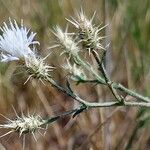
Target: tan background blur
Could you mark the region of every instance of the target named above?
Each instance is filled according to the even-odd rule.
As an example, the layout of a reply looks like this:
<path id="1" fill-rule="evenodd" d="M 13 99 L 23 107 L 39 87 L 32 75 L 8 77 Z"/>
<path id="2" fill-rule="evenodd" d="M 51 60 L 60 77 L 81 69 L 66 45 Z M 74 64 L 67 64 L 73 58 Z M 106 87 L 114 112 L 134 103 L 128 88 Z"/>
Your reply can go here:
<path id="1" fill-rule="evenodd" d="M 94 19 L 94 23 L 104 25 L 108 23 L 110 24 L 102 34 L 110 35 L 102 43 L 110 43 L 109 53 L 107 57 L 107 70 L 114 81 L 119 82 L 131 89 L 133 89 L 144 95 L 150 96 L 150 23 L 150 0 L 0 0 L 0 26 L 2 26 L 4 21 L 8 22 L 8 18 L 16 19 L 19 24 L 22 18 L 25 25 L 33 31 L 37 33 L 36 39 L 41 43 L 37 50 L 40 55 L 45 56 L 52 51 L 47 49 L 54 44 L 55 39 L 51 31 L 56 25 L 60 25 L 65 29 L 67 22 L 64 18 L 70 18 L 70 16 L 75 16 L 75 11 L 82 7 L 89 19 L 96 10 L 96 15 Z M 73 120 L 67 117 L 56 122 L 49 126 L 45 136 L 44 137 L 37 133 L 36 136 L 38 140 L 36 143 L 32 135 L 26 135 L 26 149 L 35 150 L 72 150 L 76 149 L 91 150 L 108 149 L 112 150 L 116 149 L 120 150 L 125 149 L 150 149 L 150 135 L 149 129 L 150 113 L 147 108 L 116 108 L 93 109 L 81 114 Z M 12 105 L 20 115 L 22 111 L 27 115 L 27 112 L 40 114 L 43 117 L 54 115 L 73 108 L 76 104 L 69 98 L 58 92 L 48 85 L 44 85 L 36 80 L 29 81 L 26 85 L 23 85 L 28 76 L 16 63 L 12 63 L 6 64 L 0 63 L 0 113 L 12 119 L 16 116 L 12 108 Z M 86 84 L 77 86 L 72 81 L 72 86 L 77 93 L 86 100 L 100 100 L 113 98 L 104 87 L 99 87 L 95 85 Z M 61 85 L 65 85 L 65 77 L 66 75 L 60 67 L 65 58 L 59 56 L 60 51 L 55 48 L 46 63 L 56 66 L 56 71 L 52 75 Z M 0 149 L 14 150 L 18 150 L 22 148 L 22 140 L 16 132 L 12 134 L 0 139 Z M 6 120 L 0 116 L 0 124 L 4 123 Z M 1 135 L 8 131 L 1 129 L 0 134 Z M 72 27 L 69 23 L 69 31 L 73 31 Z"/>

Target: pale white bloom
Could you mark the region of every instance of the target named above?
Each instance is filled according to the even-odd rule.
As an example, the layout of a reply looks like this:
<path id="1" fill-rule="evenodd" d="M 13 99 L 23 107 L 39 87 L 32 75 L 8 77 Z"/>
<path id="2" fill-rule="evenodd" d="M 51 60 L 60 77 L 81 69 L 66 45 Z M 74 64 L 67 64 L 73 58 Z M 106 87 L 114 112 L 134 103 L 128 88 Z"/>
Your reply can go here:
<path id="1" fill-rule="evenodd" d="M 7 25 L 4 21 L 4 25 L 0 29 L 2 31 L 2 35 L 0 35 L 0 45 L 1 57 L 0 61 L 2 62 L 6 62 L 10 61 L 23 59 L 23 60 L 30 55 L 34 55 L 34 54 L 30 48 L 29 45 L 39 44 L 39 42 L 37 41 L 33 41 L 34 36 L 35 38 L 36 33 L 30 32 L 29 31 L 31 30 L 27 30 L 27 28 L 23 26 L 23 22 L 21 22 L 21 24 L 20 28 L 15 20 L 12 22 L 10 19 L 9 21 L 9 25 Z"/>

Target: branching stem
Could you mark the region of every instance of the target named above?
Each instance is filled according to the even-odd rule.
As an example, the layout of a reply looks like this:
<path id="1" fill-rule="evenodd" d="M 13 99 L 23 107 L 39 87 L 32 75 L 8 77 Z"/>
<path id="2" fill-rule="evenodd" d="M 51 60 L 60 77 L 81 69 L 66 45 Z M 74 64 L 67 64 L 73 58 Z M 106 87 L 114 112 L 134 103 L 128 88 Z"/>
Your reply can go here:
<path id="1" fill-rule="evenodd" d="M 92 50 L 92 53 L 99 67 L 99 71 L 101 72 L 104 77 L 105 81 L 109 88 L 112 93 L 116 99 L 120 102 L 122 101 L 123 103 L 123 99 L 121 97 L 113 87 L 112 84 L 114 82 L 112 82 L 107 74 L 106 70 L 104 66 L 104 60 L 106 53 L 106 51 L 103 52 L 102 60 L 100 62 L 100 60 L 94 50 Z"/>
<path id="2" fill-rule="evenodd" d="M 150 107 L 150 103 L 144 102 L 131 102 L 123 101 L 125 102 L 113 101 L 100 103 L 98 102 L 88 102 L 84 100 L 72 92 L 69 91 L 71 90 L 66 89 L 59 85 L 51 78 L 47 78 L 46 81 L 48 82 L 55 88 L 63 93 L 77 101 L 82 105 L 85 105 L 86 107 L 86 109 L 97 107 L 105 107 L 120 106 L 139 106 Z"/>
<path id="3" fill-rule="evenodd" d="M 113 82 L 111 85 L 113 88 L 121 91 L 135 98 L 144 102 L 150 102 L 150 98 L 148 97 L 146 97 L 131 90 L 125 87 L 119 83 L 117 83 Z M 106 80 L 104 79 L 97 74 L 96 71 L 92 68 L 93 67 L 83 61 L 79 56 L 75 56 L 76 61 L 81 65 L 87 70 L 89 71 L 94 75 L 95 79 L 92 81 L 93 80 L 89 81 L 92 82 L 98 83 L 103 85 L 107 85 L 108 84 L 104 81 Z M 87 80 L 83 81 L 86 82 L 86 81 Z"/>

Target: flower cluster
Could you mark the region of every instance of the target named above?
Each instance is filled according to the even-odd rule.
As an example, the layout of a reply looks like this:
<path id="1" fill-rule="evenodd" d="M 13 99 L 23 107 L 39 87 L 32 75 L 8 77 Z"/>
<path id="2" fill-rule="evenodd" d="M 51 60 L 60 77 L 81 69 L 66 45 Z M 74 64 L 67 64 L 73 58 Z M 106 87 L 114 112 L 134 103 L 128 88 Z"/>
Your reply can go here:
<path id="1" fill-rule="evenodd" d="M 55 87 L 64 91 L 60 86 L 58 86 L 50 75 L 49 72 L 53 70 L 54 67 L 50 66 L 45 63 L 45 59 L 48 57 L 43 58 L 39 57 L 35 52 L 36 46 L 39 42 L 33 40 L 36 34 L 27 29 L 22 22 L 20 27 L 15 20 L 12 22 L 10 18 L 8 26 L 4 21 L 4 25 L 0 29 L 2 31 L 2 35 L 0 35 L 0 62 L 19 61 L 23 62 L 27 71 L 30 74 L 26 82 L 32 77 L 42 80 L 43 79 L 48 82 Z M 72 23 L 78 30 L 77 34 L 73 34 L 67 33 L 67 28 L 65 32 L 61 31 L 63 30 L 57 25 L 54 33 L 58 40 L 58 44 L 53 47 L 58 46 L 62 49 L 61 55 L 65 53 L 68 57 L 67 64 L 62 67 L 67 70 L 71 79 L 77 82 L 77 83 L 86 79 L 87 78 L 83 70 L 79 65 L 84 64 L 83 66 L 89 66 L 85 63 L 83 63 L 78 55 L 82 44 L 82 48 L 94 51 L 96 52 L 99 49 L 104 49 L 100 42 L 100 40 L 103 38 L 99 36 L 99 32 L 103 29 L 92 25 L 93 16 L 91 20 L 87 19 L 83 12 L 78 14 L 78 20 L 73 19 L 73 21 L 67 20 Z M 16 120 L 9 120 L 8 124 L 0 125 L 0 129 L 1 128 L 11 129 L 9 130 L 11 131 L 2 136 L 4 136 L 13 132 L 19 132 L 20 136 L 23 134 L 30 133 L 34 134 L 34 132 L 38 130 L 41 126 L 45 124 L 45 120 L 44 120 L 39 116 L 30 115 L 26 116 L 23 115 L 22 117 L 17 116 Z M 59 117 L 57 117 L 51 119 L 54 120 Z M 68 92 L 63 92 L 66 93 Z"/>
<path id="2" fill-rule="evenodd" d="M 30 34 L 29 31 L 31 30 L 27 30 L 27 28 L 23 26 L 23 21 L 20 28 L 14 19 L 14 21 L 13 23 L 10 19 L 9 22 L 9 27 L 4 21 L 4 25 L 1 29 L 1 30 L 3 33 L 4 34 L 0 35 L 0 45 L 1 57 L 0 61 L 2 62 L 6 62 L 16 60 L 21 61 L 26 65 L 28 73 L 30 74 L 29 78 L 31 77 L 35 77 L 39 79 L 44 78 L 49 76 L 49 72 L 53 67 L 46 65 L 44 61 L 46 59 L 43 59 L 37 56 L 34 50 L 35 49 L 35 45 L 40 43 L 38 41 L 34 41 L 33 38 L 35 37 L 36 33 L 31 32 Z M 33 45 L 33 47 L 31 50 L 30 45 Z"/>

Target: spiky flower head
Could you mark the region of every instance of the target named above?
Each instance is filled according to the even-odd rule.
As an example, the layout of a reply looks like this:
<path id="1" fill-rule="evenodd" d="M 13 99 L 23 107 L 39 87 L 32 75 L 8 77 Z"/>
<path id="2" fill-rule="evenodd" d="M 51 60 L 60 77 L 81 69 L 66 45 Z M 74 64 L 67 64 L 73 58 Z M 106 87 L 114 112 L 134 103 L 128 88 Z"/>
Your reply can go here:
<path id="1" fill-rule="evenodd" d="M 33 38 L 35 37 L 36 33 L 30 32 L 30 30 L 26 30 L 28 29 L 23 25 L 23 21 L 21 22 L 21 26 L 18 26 L 17 22 L 15 20 L 13 21 L 12 22 L 10 18 L 9 20 L 9 25 L 7 25 L 4 21 L 4 26 L 0 28 L 1 32 L 2 30 L 2 35 L 0 35 L 0 46 L 1 56 L 0 61 L 2 62 L 6 62 L 16 60 L 23 60 L 29 56 L 27 55 L 34 55 L 31 49 L 30 50 L 30 45 L 40 44 L 39 43 L 38 41 L 34 41 Z"/>
<path id="2" fill-rule="evenodd" d="M 105 49 L 100 42 L 100 40 L 104 38 L 105 37 L 101 37 L 99 34 L 102 29 L 106 27 L 105 26 L 100 28 L 101 27 L 96 27 L 96 26 L 92 24 L 93 19 L 95 15 L 95 12 L 92 18 L 90 20 L 88 19 L 87 18 L 82 10 L 81 11 L 80 13 L 77 13 L 77 19 L 76 21 L 73 17 L 72 20 L 66 19 L 77 28 L 77 36 L 81 41 L 83 48 L 83 49 L 85 48 L 90 51 L 92 50 L 96 52 L 97 50 L 101 49 Z"/>
<path id="3" fill-rule="evenodd" d="M 87 30 L 91 31 L 94 30 L 92 23 L 95 13 L 94 14 L 91 20 L 88 20 L 83 11 L 82 9 L 81 12 L 77 13 L 79 12 L 76 13 L 77 17 L 77 20 L 75 20 L 72 16 L 72 21 L 68 19 L 67 20 L 71 23 L 78 29 L 82 31 L 87 31 L 85 30 L 89 31 Z"/>
<path id="4" fill-rule="evenodd" d="M 18 117 L 14 120 L 11 120 L 7 118 L 8 122 L 8 123 L 1 125 L 0 124 L 0 128 L 10 129 L 9 130 L 11 131 L 1 136 L 1 137 L 5 137 L 4 136 L 14 132 L 18 132 L 20 136 L 23 134 L 32 133 L 34 135 L 35 132 L 40 129 L 41 126 L 43 125 L 44 121 L 40 116 L 31 115 L 25 116 L 23 115 L 22 117 L 16 116 Z"/>
<path id="5" fill-rule="evenodd" d="M 49 73 L 51 71 L 55 68 L 51 66 L 50 66 L 45 63 L 45 59 L 48 57 L 43 58 L 36 56 L 33 57 L 33 56 L 29 57 L 28 57 L 26 61 L 26 64 L 27 70 L 30 75 L 27 81 L 26 82 L 32 77 L 34 78 L 41 79 L 39 80 L 45 79 L 49 77 L 51 77 Z"/>
<path id="6" fill-rule="evenodd" d="M 71 79 L 78 82 L 79 81 L 87 79 L 86 78 L 86 76 L 83 70 L 74 63 L 72 66 L 71 64 L 67 59 L 67 63 L 63 66 L 64 69 L 68 71 L 68 75 L 70 75 Z"/>
<path id="7" fill-rule="evenodd" d="M 75 43 L 71 36 L 67 33 L 67 29 L 64 33 L 62 30 L 58 25 L 55 29 L 55 32 L 54 33 L 57 38 L 58 38 L 58 45 L 61 46 L 61 47 L 63 51 L 61 54 L 62 55 L 64 53 L 68 54 L 70 58 L 72 55 L 74 56 L 78 54 L 79 50 L 79 49 L 76 42 Z"/>

